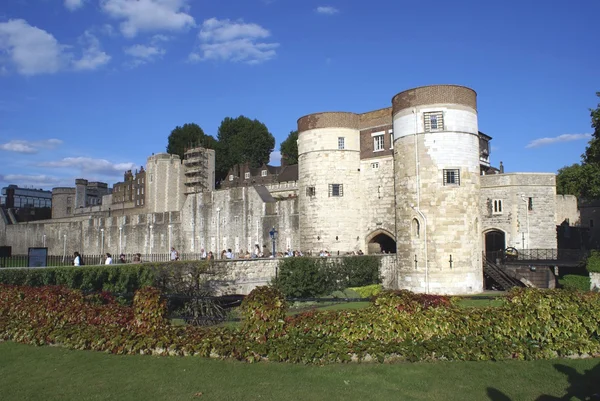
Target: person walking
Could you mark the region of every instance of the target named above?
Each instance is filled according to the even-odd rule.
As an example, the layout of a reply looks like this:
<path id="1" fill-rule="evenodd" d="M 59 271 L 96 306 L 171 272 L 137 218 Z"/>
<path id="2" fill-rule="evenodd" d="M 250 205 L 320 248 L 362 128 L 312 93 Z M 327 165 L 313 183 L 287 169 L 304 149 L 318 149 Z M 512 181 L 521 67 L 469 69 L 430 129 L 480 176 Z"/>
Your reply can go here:
<path id="1" fill-rule="evenodd" d="M 113 263 L 112 255 L 110 253 L 106 253 L 105 265 L 109 265 Z"/>
<path id="2" fill-rule="evenodd" d="M 74 252 L 74 255 L 73 266 L 81 266 L 81 262 L 82 260 L 80 255 L 79 252 Z"/>
<path id="3" fill-rule="evenodd" d="M 179 254 L 177 250 L 173 247 L 171 248 L 170 257 L 171 261 L 175 261 L 179 260 Z"/>

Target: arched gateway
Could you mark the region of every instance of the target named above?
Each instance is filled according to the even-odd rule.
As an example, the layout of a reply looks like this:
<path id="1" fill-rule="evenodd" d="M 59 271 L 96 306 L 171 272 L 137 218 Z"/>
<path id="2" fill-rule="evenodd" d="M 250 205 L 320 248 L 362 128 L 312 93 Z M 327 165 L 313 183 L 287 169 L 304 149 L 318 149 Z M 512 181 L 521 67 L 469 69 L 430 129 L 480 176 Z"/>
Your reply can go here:
<path id="1" fill-rule="evenodd" d="M 386 253 L 396 253 L 396 242 L 392 234 L 386 230 L 380 229 L 370 234 L 367 238 L 367 254 Z"/>

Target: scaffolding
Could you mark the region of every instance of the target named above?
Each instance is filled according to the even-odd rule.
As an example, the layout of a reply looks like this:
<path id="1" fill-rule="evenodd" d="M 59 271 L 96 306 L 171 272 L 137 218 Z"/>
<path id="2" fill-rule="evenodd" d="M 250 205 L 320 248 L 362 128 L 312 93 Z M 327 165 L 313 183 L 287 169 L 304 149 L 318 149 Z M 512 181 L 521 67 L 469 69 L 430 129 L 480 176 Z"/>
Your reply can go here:
<path id="1" fill-rule="evenodd" d="M 209 166 L 209 154 L 208 156 L 209 149 L 201 147 L 193 147 L 186 150 L 184 154 L 185 188 L 185 195 L 207 191 L 210 188 L 208 172 Z"/>

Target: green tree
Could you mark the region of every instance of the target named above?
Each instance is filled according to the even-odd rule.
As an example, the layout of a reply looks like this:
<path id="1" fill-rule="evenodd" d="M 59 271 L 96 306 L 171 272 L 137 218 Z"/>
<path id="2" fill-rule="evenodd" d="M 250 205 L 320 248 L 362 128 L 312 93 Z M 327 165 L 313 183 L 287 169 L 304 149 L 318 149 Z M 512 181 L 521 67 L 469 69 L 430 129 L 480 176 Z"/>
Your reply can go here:
<path id="1" fill-rule="evenodd" d="M 280 145 L 280 151 L 282 158 L 286 159 L 288 165 L 298 164 L 298 148 L 297 144 L 298 136 L 298 130 L 293 130 L 295 131 L 291 131 L 287 138 Z"/>
<path id="2" fill-rule="evenodd" d="M 570 194 L 586 199 L 596 199 L 600 198 L 600 102 L 596 109 L 590 109 L 591 125 L 594 131 L 583 156 L 581 164 L 575 164 L 559 169 L 557 177 L 557 194 Z M 595 94 L 600 98 L 600 91 Z"/>
<path id="3" fill-rule="evenodd" d="M 265 124 L 257 120 L 252 120 L 244 116 L 240 116 L 236 118 L 227 117 L 221 123 L 219 127 L 217 136 L 218 140 L 218 145 L 216 159 L 216 173 L 217 179 L 222 179 L 227 173 L 230 168 L 236 164 L 250 162 L 252 167 L 259 167 L 269 161 L 270 155 L 274 148 L 275 140 L 272 134 L 270 133 Z"/>
<path id="4" fill-rule="evenodd" d="M 168 144 L 166 149 L 167 153 L 179 155 L 182 160 L 183 160 L 185 150 L 190 148 L 199 146 L 212 149 L 216 149 L 216 140 L 211 136 L 205 134 L 201 127 L 194 123 L 190 123 L 179 126 L 172 130 L 168 138 Z"/>
<path id="5" fill-rule="evenodd" d="M 595 109 L 590 109 L 591 123 L 592 128 L 594 128 L 594 132 L 592 134 L 592 138 L 589 142 L 585 152 L 582 156 L 583 163 L 590 163 L 600 164 L 600 102 Z M 595 94 L 600 98 L 600 91 Z"/>

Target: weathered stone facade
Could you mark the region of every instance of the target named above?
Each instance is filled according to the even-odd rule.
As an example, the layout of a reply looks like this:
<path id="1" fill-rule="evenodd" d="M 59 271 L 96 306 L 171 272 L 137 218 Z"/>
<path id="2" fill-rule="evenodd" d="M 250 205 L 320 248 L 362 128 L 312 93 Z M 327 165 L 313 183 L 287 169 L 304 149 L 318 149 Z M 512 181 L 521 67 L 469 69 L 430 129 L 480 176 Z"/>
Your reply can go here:
<path id="1" fill-rule="evenodd" d="M 482 256 L 489 233 L 502 236 L 502 247 L 556 249 L 556 225 L 558 219 L 575 219 L 577 204 L 572 199 L 555 197 L 555 174 L 519 173 L 502 174 L 504 170 L 491 167 L 489 161 L 489 136 L 478 132 L 476 93 L 468 88 L 450 84 L 412 89 L 394 96 L 391 107 L 360 114 L 340 112 L 312 114 L 298 119 L 299 166 L 249 168 L 237 166 L 230 188 L 215 190 L 209 185 L 195 185 L 214 176 L 214 161 L 208 153 L 207 163 L 195 163 L 196 153 L 184 164 L 177 156 L 161 153 L 149 157 L 145 170 L 145 205 L 138 208 L 132 200 L 114 207 L 108 194 L 100 205 L 90 205 L 62 218 L 26 224 L 13 224 L 0 214 L 0 245 L 12 245 L 14 254 L 25 254 L 28 247 L 47 245 L 50 254 L 72 254 L 75 250 L 86 254 L 115 253 L 166 253 L 172 245 L 185 254 L 212 251 L 217 259 L 223 250 L 230 249 L 237 254 L 252 250 L 256 244 L 267 254 L 273 249 L 269 232 L 274 227 L 278 233 L 276 248 L 278 252 L 290 249 L 314 254 L 322 250 L 339 255 L 361 250 L 367 253 L 398 252 L 388 258 L 395 261 L 386 279 L 390 286 L 434 293 L 475 293 L 483 290 Z M 246 275 L 256 282 L 268 276 L 271 262 L 240 261 L 242 270 L 255 271 Z M 76 194 L 57 188 L 61 208 L 66 208 L 67 197 L 72 196 L 73 208 L 77 203 Z"/>

